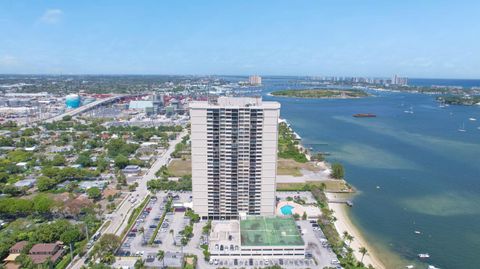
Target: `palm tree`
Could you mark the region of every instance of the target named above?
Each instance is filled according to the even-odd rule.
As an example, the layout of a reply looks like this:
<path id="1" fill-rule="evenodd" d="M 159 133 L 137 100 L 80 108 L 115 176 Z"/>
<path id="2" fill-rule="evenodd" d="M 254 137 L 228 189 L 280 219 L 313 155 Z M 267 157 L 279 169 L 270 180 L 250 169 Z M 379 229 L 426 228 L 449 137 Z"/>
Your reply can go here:
<path id="1" fill-rule="evenodd" d="M 364 257 L 368 252 L 368 250 L 364 247 L 360 247 L 359 250 L 360 253 L 362 254 L 361 263 L 363 263 L 363 259 Z"/>
<path id="2" fill-rule="evenodd" d="M 163 250 L 158 250 L 157 254 L 157 258 L 158 260 L 162 260 L 162 267 L 164 267 L 164 256 L 165 254 Z"/>
<path id="3" fill-rule="evenodd" d="M 346 231 L 343 232 L 343 237 L 344 241 L 346 241 L 347 242 L 348 240 L 348 246 L 349 248 L 351 243 L 353 240 L 355 238 Z"/>

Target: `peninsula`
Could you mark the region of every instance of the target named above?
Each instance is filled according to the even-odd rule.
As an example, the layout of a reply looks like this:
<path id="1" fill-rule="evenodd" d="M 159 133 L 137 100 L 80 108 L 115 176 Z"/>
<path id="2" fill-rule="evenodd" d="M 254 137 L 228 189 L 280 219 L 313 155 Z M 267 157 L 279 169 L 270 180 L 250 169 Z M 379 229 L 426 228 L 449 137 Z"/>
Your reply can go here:
<path id="1" fill-rule="evenodd" d="M 325 99 L 329 98 L 336 99 L 359 98 L 370 96 L 364 91 L 360 90 L 331 89 L 325 88 L 323 89 L 311 89 L 289 90 L 283 90 L 275 91 L 271 92 L 271 95 L 276 96 L 285 97 L 308 98 L 312 98 Z"/>

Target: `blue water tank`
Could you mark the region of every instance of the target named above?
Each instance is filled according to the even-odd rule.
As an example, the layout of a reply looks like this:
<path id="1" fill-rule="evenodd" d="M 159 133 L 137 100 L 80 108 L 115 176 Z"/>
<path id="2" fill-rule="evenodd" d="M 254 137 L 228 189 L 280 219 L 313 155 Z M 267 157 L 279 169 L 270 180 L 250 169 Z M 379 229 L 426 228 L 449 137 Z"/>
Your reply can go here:
<path id="1" fill-rule="evenodd" d="M 76 108 L 80 107 L 81 103 L 81 99 L 79 95 L 77 94 L 71 94 L 66 96 L 66 104 L 67 108 Z"/>

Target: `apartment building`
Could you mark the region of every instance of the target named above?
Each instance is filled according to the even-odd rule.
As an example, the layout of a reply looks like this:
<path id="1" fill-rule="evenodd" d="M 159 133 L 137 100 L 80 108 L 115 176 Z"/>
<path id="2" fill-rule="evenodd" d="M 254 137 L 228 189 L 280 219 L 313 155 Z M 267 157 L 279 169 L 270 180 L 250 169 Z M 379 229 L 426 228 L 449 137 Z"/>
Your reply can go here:
<path id="1" fill-rule="evenodd" d="M 193 209 L 204 219 L 237 219 L 240 214 L 249 215 L 273 215 L 275 206 L 275 191 L 278 131 L 278 122 L 280 106 L 279 102 L 263 102 L 261 98 L 243 97 L 239 98 L 229 97 L 220 97 L 216 100 L 190 103 L 192 159 L 192 173 Z"/>

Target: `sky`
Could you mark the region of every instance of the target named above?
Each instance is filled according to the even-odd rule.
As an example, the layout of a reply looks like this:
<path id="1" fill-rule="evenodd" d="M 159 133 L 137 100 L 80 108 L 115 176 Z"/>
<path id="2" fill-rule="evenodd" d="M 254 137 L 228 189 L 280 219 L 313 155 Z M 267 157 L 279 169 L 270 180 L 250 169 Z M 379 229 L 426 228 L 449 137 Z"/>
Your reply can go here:
<path id="1" fill-rule="evenodd" d="M 480 79 L 480 1 L 406 0 L 287 0 L 225 0 L 221 1 L 181 0 L 133 1 L 111 0 L 51 1 L 1 0 L 0 5 L 0 74 L 139 74 L 244 75 L 255 74 L 266 75 L 355 76 L 390 77 L 394 74 L 419 78 L 465 78 Z"/>

